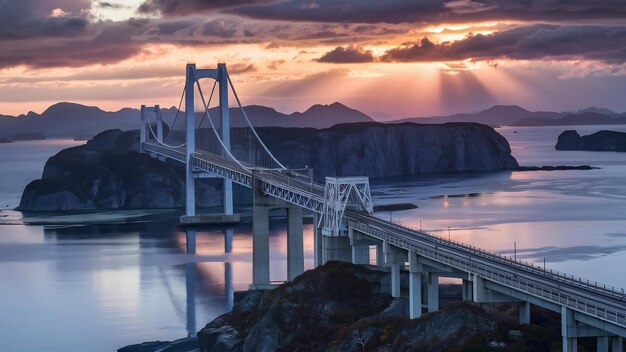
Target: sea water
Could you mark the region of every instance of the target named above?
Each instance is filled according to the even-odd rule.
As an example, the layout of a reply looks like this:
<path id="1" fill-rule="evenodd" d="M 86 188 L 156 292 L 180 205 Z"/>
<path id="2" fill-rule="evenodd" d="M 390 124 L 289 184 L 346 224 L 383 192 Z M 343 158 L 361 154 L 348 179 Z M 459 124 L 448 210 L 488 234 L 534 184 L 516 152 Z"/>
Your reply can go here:
<path id="1" fill-rule="evenodd" d="M 21 193 L 27 182 L 40 177 L 46 159 L 62 149 L 78 143 L 65 140 L 0 144 L 0 209 L 0 279 L 0 351 L 111 351 L 128 344 L 154 340 L 170 340 L 186 336 L 232 307 L 233 291 L 246 289 L 251 281 L 251 226 L 249 213 L 236 227 L 212 227 L 196 231 L 196 254 L 188 254 L 186 248 L 187 233 L 176 225 L 177 213 L 172 211 L 159 212 L 131 211 L 22 218 L 22 214 L 11 210 L 18 205 Z M 626 153 L 567 151 L 555 151 L 554 146 L 558 134 L 569 127 L 506 127 L 497 130 L 509 140 L 514 155 L 523 166 L 562 165 L 592 165 L 600 169 L 588 170 L 477 173 L 468 175 L 434 175 L 376 180 L 371 184 L 375 204 L 416 203 L 417 209 L 375 214 L 381 217 L 444 237 L 481 247 L 542 266 L 544 261 L 549 269 L 563 271 L 613 286 L 626 287 L 626 277 L 620 271 L 626 261 Z M 271 280 L 286 280 L 286 226 L 283 212 L 274 212 L 270 224 Z M 304 225 L 305 268 L 312 268 L 312 226 L 309 222 Z M 626 126 L 576 126 L 580 134 L 587 134 L 602 129 L 626 131 Z M 52 220 L 55 224 L 39 225 Z"/>

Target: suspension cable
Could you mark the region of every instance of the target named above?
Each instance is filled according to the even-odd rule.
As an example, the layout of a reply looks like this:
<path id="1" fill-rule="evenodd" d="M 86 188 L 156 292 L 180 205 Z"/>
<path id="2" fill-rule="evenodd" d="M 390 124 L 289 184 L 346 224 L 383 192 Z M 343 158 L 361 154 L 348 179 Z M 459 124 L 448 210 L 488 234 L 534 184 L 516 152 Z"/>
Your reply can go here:
<path id="1" fill-rule="evenodd" d="M 183 100 L 185 96 L 186 88 L 186 83 L 185 83 L 177 109 L 175 117 L 171 126 L 166 137 L 162 139 L 164 140 L 162 141 L 166 141 L 169 137 L 173 131 L 174 129 L 175 124 L 179 115 Z"/>
<path id="2" fill-rule="evenodd" d="M 169 148 L 176 149 L 180 148 L 186 145 L 186 142 L 179 145 L 172 145 L 165 143 L 167 137 L 163 138 L 163 142 L 159 141 L 152 127 L 151 123 L 148 122 L 149 129 L 152 135 L 157 142 L 162 145 Z M 205 108 L 205 112 L 197 128 L 194 128 L 194 138 L 198 133 L 203 123 L 205 117 L 207 116 L 206 110 Z M 208 103 L 210 106 L 217 82 L 215 81 L 209 99 Z M 173 130 L 173 124 L 168 134 L 169 136 Z M 178 118 L 178 112 L 173 122 L 175 123 L 177 116 Z M 185 89 L 181 98 L 181 103 L 184 95 Z M 178 110 L 180 112 L 180 102 Z"/>
<path id="3" fill-rule="evenodd" d="M 246 170 L 250 171 L 250 168 L 245 166 L 237 159 L 232 155 L 229 149 L 225 146 L 223 142 L 219 136 L 208 111 L 208 108 L 206 107 L 206 103 L 200 84 L 198 80 L 196 80 L 196 84 L 205 109 L 205 113 L 209 116 L 209 121 L 211 125 L 213 131 L 216 137 L 223 149 L 231 159 L 241 167 Z"/>
<path id="4" fill-rule="evenodd" d="M 288 169 L 280 163 L 269 150 L 263 142 L 252 125 L 243 107 L 230 77 L 227 72 L 227 79 L 241 111 L 244 117 L 260 144 L 273 160 L 275 162 L 284 170 Z"/>

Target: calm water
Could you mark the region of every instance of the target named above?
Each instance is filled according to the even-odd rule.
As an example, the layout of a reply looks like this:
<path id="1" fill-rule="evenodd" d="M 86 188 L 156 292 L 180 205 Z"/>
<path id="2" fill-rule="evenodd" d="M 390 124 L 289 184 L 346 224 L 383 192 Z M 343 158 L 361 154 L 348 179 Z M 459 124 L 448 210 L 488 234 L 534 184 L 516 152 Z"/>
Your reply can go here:
<path id="1" fill-rule="evenodd" d="M 176 339 L 196 330 L 231 307 L 233 290 L 246 289 L 251 280 L 251 241 L 249 220 L 234 228 L 210 228 L 196 233 L 196 254 L 185 254 L 186 233 L 177 228 L 175 212 L 148 215 L 140 212 L 123 212 L 90 215 L 82 225 L 23 225 L 18 212 L 2 210 L 0 221 L 6 224 L 0 229 L 0 351 L 112 351 L 124 345 L 143 341 Z M 514 155 L 522 165 L 594 165 L 602 169 L 588 171 L 512 172 L 381 180 L 372 186 L 376 203 L 414 202 L 419 209 L 377 215 L 408 225 L 424 229 L 438 235 L 454 239 L 509 254 L 516 241 L 518 258 L 539 263 L 546 259 L 548 267 L 626 288 L 626 277 L 618 272 L 626 261 L 626 153 L 556 152 L 553 146 L 563 127 L 505 128 L 499 130 L 511 143 Z M 18 204 L 21 190 L 31 179 L 38 178 L 47 157 L 76 142 L 70 141 L 43 141 L 0 145 L 0 209 L 11 209 Z M 271 223 L 271 279 L 286 279 L 286 247 L 285 222 L 278 211 Z M 306 268 L 312 267 L 312 224 L 305 224 Z M 576 127 L 582 133 L 596 132 L 598 127 Z M 626 131 L 626 126 L 602 126 L 606 129 Z M 76 216 L 64 216 L 62 222 L 76 221 Z"/>

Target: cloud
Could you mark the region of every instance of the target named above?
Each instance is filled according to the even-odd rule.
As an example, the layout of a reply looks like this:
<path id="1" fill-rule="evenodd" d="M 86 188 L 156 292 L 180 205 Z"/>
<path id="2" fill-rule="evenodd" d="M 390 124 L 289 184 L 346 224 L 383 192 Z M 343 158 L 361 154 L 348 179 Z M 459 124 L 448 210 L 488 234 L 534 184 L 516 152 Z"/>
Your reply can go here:
<path id="1" fill-rule="evenodd" d="M 90 1 L 73 1 L 63 0 L 52 2 L 41 0 L 17 1 L 6 1 L 0 1 L 0 40 L 20 40 L 45 37 L 74 37 L 84 33 L 88 26 L 88 19 L 85 12 L 90 6 Z"/>
<path id="2" fill-rule="evenodd" d="M 373 62 L 374 58 L 372 52 L 355 46 L 350 45 L 346 47 L 338 47 L 326 53 L 316 61 L 324 63 L 362 63 Z"/>
<path id="3" fill-rule="evenodd" d="M 252 5 L 271 2 L 277 0 L 187 0 L 183 1 L 179 0 L 145 0 L 140 6 L 138 10 L 141 13 L 159 13 L 168 16 L 177 16 L 195 14 L 202 12 L 211 12 L 215 10 L 235 7 L 243 5 Z"/>
<path id="4" fill-rule="evenodd" d="M 623 63 L 626 58 L 626 27 L 617 26 L 554 25 L 538 24 L 537 25 L 523 26 L 486 35 L 481 34 L 469 35 L 461 40 L 436 44 L 426 38 L 387 51 L 379 60 L 386 62 L 422 62 L 459 61 L 468 59 L 479 60 L 487 60 L 504 58 L 522 60 L 552 59 L 569 60 L 592 60 L 616 64 Z"/>
<path id="5" fill-rule="evenodd" d="M 133 36 L 142 30 L 128 23 L 118 23 L 120 24 L 105 26 L 95 37 L 77 39 L 68 41 L 51 43 L 47 41 L 41 41 L 36 45 L 32 45 L 32 42 L 20 47 L 13 47 L 0 46 L 0 68 L 22 65 L 36 68 L 53 67 L 77 67 L 101 63 L 115 63 L 144 51 L 142 43 L 133 41 Z"/>
<path id="6" fill-rule="evenodd" d="M 286 1 L 263 2 L 247 4 L 243 1 L 236 1 L 236 7 L 228 9 L 224 6 L 225 11 L 244 15 L 252 18 L 295 21 L 342 23 L 438 23 L 504 20 L 538 21 L 557 20 L 569 21 L 584 19 L 623 19 L 626 15 L 626 8 L 622 0 L 597 0 L 591 1 L 569 0 L 536 1 L 520 0 L 453 0 L 449 1 L 433 0 L 390 0 L 386 1 L 372 0 L 315 0 L 315 6 L 306 6 L 311 0 L 290 0 Z"/>

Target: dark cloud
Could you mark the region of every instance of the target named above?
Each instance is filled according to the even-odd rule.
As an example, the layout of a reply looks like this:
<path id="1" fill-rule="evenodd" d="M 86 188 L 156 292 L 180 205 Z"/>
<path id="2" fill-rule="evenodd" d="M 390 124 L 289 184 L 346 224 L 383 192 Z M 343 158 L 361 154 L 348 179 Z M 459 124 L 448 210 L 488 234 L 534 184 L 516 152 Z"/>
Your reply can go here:
<path id="1" fill-rule="evenodd" d="M 548 58 L 561 59 L 583 59 L 601 61 L 614 64 L 623 63 L 626 59 L 626 27 L 618 26 L 564 26 L 539 24 L 537 25 L 523 26 L 487 35 L 478 34 L 470 35 L 463 39 L 458 41 L 435 44 L 426 38 L 414 43 L 407 43 L 400 47 L 389 50 L 379 60 L 389 62 L 412 62 L 455 61 L 468 59 L 479 60 L 486 60 L 503 58 L 525 60 L 532 60 Z"/>
<path id="2" fill-rule="evenodd" d="M 346 47 L 338 47 L 333 50 L 326 53 L 316 61 L 324 63 L 363 63 L 375 61 L 371 51 L 367 50 L 354 46 L 348 46 Z"/>
<path id="3" fill-rule="evenodd" d="M 138 9 L 140 13 L 159 13 L 168 16 L 175 16 L 195 14 L 202 12 L 208 12 L 221 9 L 237 7 L 243 5 L 253 5 L 272 2 L 277 0 L 183 0 L 145 0 Z"/>
<path id="4" fill-rule="evenodd" d="M 88 25 L 88 19 L 84 11 L 90 7 L 90 1 L 78 1 L 61 0 L 53 2 L 42 0 L 28 0 L 22 1 L 0 0 L 0 40 L 20 40 L 44 37 L 72 37 L 84 33 Z M 57 13 L 52 13 L 58 8 Z"/>
<path id="5" fill-rule="evenodd" d="M 507 19 L 528 21 L 598 19 L 623 19 L 626 15 L 626 7 L 623 0 L 597 0 L 591 1 L 569 0 L 536 1 L 522 0 L 452 0 L 448 1 L 434 0 L 390 0 L 386 1 L 374 0 L 345 0 L 341 1 L 331 0 L 291 0 L 264 4 L 257 4 L 242 6 L 242 1 L 237 2 L 238 7 L 225 10 L 259 19 L 345 23 L 438 23 L 468 21 L 478 21 Z"/>
<path id="6" fill-rule="evenodd" d="M 241 21 L 232 18 L 228 19 L 220 19 L 212 20 L 207 22 L 203 25 L 202 34 L 204 35 L 220 37 L 225 38 L 230 38 L 234 37 L 237 32 L 239 25 Z"/>
<path id="7" fill-rule="evenodd" d="M 97 64 L 115 63 L 140 53 L 144 43 L 133 40 L 133 36 L 138 33 L 138 29 L 126 23 L 105 26 L 99 34 L 92 38 L 78 39 L 52 44 L 47 41 L 38 42 L 38 45 L 30 45 L 17 49 L 0 45 L 0 68 L 22 65 L 36 68 L 51 67 L 76 67 Z"/>

